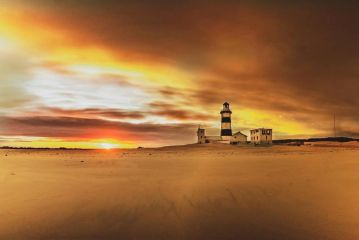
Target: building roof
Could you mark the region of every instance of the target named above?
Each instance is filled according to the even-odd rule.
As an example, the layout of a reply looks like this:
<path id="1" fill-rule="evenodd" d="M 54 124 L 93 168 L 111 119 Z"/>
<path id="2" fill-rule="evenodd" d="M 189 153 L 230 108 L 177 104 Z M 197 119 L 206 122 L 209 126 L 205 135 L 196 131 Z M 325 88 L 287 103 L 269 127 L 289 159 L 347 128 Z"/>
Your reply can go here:
<path id="1" fill-rule="evenodd" d="M 236 135 L 242 135 L 246 137 L 248 136 L 244 134 L 239 131 L 235 133 L 234 132 L 233 136 Z"/>
<path id="2" fill-rule="evenodd" d="M 269 128 L 257 128 L 255 129 L 251 129 L 251 131 L 256 130 L 273 130 Z"/>

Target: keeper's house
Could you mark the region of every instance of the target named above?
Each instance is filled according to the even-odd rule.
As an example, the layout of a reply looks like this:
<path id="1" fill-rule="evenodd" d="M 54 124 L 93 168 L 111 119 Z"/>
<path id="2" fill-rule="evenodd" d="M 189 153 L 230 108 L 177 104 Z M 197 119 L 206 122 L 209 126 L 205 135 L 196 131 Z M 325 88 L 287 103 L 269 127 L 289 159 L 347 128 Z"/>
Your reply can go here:
<path id="1" fill-rule="evenodd" d="M 251 143 L 253 143 L 255 145 L 271 145 L 272 143 L 272 129 L 260 128 L 258 129 L 254 129 L 250 131 L 251 137 Z"/>

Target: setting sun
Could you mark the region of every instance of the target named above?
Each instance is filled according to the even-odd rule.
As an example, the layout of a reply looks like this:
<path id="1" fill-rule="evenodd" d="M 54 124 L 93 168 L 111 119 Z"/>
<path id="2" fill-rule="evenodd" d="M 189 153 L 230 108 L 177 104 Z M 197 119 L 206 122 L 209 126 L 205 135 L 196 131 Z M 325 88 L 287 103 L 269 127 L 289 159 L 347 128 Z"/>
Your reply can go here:
<path id="1" fill-rule="evenodd" d="M 117 144 L 107 143 L 102 143 L 100 144 L 101 148 L 109 150 L 115 148 L 119 146 Z"/>

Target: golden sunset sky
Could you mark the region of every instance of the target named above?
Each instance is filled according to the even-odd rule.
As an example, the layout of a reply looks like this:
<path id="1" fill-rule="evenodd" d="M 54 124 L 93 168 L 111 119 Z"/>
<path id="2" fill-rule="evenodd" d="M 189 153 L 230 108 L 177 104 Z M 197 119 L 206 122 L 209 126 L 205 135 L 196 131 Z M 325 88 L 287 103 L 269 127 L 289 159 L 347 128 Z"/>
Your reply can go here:
<path id="1" fill-rule="evenodd" d="M 191 143 L 195 142 L 198 123 L 206 128 L 209 134 L 219 134 L 220 120 L 219 111 L 224 101 L 230 102 L 233 113 L 232 125 L 234 132 L 239 130 L 248 135 L 251 128 L 262 127 L 274 128 L 274 139 L 332 136 L 333 112 L 337 115 L 339 136 L 359 137 L 359 19 L 357 4 L 331 1 L 275 1 L 102 1 L 2 0 L 0 7 L 0 145 L 40 147 L 82 147 L 86 148 L 156 146 Z"/>

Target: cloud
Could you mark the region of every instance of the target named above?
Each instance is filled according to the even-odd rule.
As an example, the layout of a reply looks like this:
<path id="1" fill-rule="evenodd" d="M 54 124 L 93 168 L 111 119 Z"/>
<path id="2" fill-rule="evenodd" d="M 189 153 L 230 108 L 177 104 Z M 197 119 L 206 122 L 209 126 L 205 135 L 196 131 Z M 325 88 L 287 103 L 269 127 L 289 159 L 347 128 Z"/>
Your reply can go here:
<path id="1" fill-rule="evenodd" d="M 237 109 L 250 109 L 269 112 L 273 118 L 280 115 L 284 119 L 303 124 L 309 128 L 324 131 L 331 135 L 331 121 L 333 113 L 336 113 L 341 124 L 343 134 L 359 132 L 359 111 L 358 107 L 359 71 L 357 67 L 359 62 L 359 35 L 356 24 L 359 20 L 357 12 L 358 3 L 327 2 L 317 1 L 307 3 L 296 1 L 263 2 L 209 1 L 204 2 L 198 1 L 120 1 L 63 1 L 59 2 L 27 1 L 16 1 L 11 5 L 35 15 L 29 21 L 33 24 L 45 25 L 67 36 L 67 42 L 62 44 L 76 48 L 87 47 L 96 47 L 107 50 L 119 61 L 140 63 L 154 68 L 168 66 L 186 73 L 187 78 L 177 80 L 186 82 L 185 88 L 177 88 L 171 74 L 166 75 L 161 85 L 155 85 L 156 79 L 146 76 L 143 81 L 149 83 L 141 85 L 126 76 L 112 75 L 101 76 L 89 86 L 88 81 L 80 81 L 73 72 L 53 64 L 46 66 L 61 74 L 73 76 L 69 81 L 58 80 L 59 86 L 68 86 L 60 93 L 56 91 L 49 94 L 70 102 L 59 106 L 59 102 L 50 102 L 52 107 L 73 107 L 78 103 L 91 102 L 88 106 L 77 106 L 80 112 L 62 112 L 65 116 L 80 117 L 82 113 L 91 118 L 95 115 L 121 119 L 125 117 L 140 119 L 143 114 L 163 117 L 184 122 L 194 121 L 215 122 L 217 115 L 213 118 L 209 112 L 220 107 L 221 102 L 228 101 Z M 142 101 L 136 108 L 126 109 L 128 116 L 122 109 L 134 103 L 138 99 Z M 47 81 L 38 82 L 29 92 L 34 93 Z M 145 91 L 135 95 L 128 92 L 130 88 Z M 270 117 L 266 117 L 263 123 L 267 122 Z M 45 93 L 43 99 L 49 98 Z M 118 86 L 114 87 L 116 81 Z"/>
<path id="2" fill-rule="evenodd" d="M 51 108 L 44 108 L 39 111 L 39 113 L 42 113 L 53 114 L 56 116 L 65 116 L 86 117 L 102 117 L 116 119 L 142 119 L 146 116 L 144 112 L 138 111 L 132 111 L 120 109 L 105 109 L 95 108 L 75 109 L 71 109 Z"/>
<path id="3" fill-rule="evenodd" d="M 113 138 L 121 140 L 141 142 L 152 141 L 157 141 L 162 143 L 174 141 L 184 143 L 190 141 L 194 141 L 193 134 L 195 127 L 193 124 L 154 124 L 148 123 L 132 124 L 127 122 L 109 121 L 100 119 L 67 117 L 0 117 L 0 121 L 3 123 L 0 127 L 0 135 L 5 136 L 22 136 L 45 137 L 75 140 L 81 139 L 88 140 L 100 138 Z"/>
<path id="4" fill-rule="evenodd" d="M 195 110 L 190 110 L 182 108 L 176 105 L 162 102 L 153 102 L 149 104 L 149 105 L 152 110 L 150 110 L 150 113 L 157 116 L 161 116 L 166 117 L 170 119 L 185 120 L 191 120 L 195 121 L 200 120 L 204 121 L 213 120 L 215 119 L 213 115 L 211 114 L 207 114 L 201 113 Z"/>
<path id="5" fill-rule="evenodd" d="M 133 108 L 139 108 L 146 104 L 148 96 L 146 89 L 119 81 L 107 81 L 107 78 L 103 78 L 101 82 L 97 75 L 93 76 L 89 75 L 82 76 L 74 75 L 64 75 L 45 68 L 36 68 L 33 70 L 34 74 L 34 78 L 25 85 L 27 91 L 32 93 L 38 100 L 36 108 L 40 109 L 46 107 L 69 109 L 94 108 L 117 108 L 119 107 L 130 110 Z"/>
<path id="6" fill-rule="evenodd" d="M 11 109 L 26 104 L 24 103 L 29 103 L 32 99 L 31 93 L 29 93 L 25 90 L 24 85 L 29 81 L 32 76 L 31 69 L 31 64 L 29 56 L 21 52 L 14 49 L 9 45 L 4 42 L 0 41 L 0 104 L 1 110 Z"/>
<path id="7" fill-rule="evenodd" d="M 195 109 L 181 108 L 175 104 L 171 104 L 162 102 L 153 102 L 148 104 L 146 110 L 140 111 L 126 109 L 112 108 L 90 108 L 70 109 L 66 109 L 53 107 L 49 107 L 39 108 L 34 111 L 23 114 L 29 116 L 35 116 L 37 115 L 55 117 L 75 117 L 82 118 L 86 117 L 93 118 L 105 119 L 120 120 L 126 119 L 127 121 L 136 120 L 141 120 L 145 121 L 147 117 L 164 117 L 168 119 L 179 120 L 199 120 L 203 121 L 218 120 L 218 117 L 219 116 L 207 113 L 202 113 Z"/>

